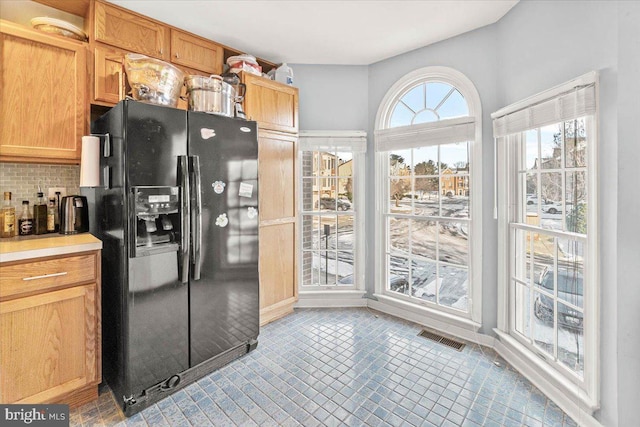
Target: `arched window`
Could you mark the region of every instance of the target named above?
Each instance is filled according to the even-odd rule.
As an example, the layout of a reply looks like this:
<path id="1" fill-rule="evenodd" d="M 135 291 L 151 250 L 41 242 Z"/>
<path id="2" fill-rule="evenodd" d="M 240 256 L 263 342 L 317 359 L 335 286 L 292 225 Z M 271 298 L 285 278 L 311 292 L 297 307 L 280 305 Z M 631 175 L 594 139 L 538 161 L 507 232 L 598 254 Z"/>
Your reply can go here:
<path id="1" fill-rule="evenodd" d="M 377 275 L 376 293 L 382 302 L 393 305 L 407 303 L 417 311 L 426 310 L 442 315 L 444 320 L 461 319 L 468 326 L 471 319 L 476 327 L 481 317 L 480 227 L 481 141 L 480 99 L 474 86 L 463 74 L 447 67 L 428 67 L 413 72 L 401 79 L 390 89 L 380 105 L 376 120 L 377 192 L 379 211 L 377 219 L 377 243 L 380 269 Z"/>

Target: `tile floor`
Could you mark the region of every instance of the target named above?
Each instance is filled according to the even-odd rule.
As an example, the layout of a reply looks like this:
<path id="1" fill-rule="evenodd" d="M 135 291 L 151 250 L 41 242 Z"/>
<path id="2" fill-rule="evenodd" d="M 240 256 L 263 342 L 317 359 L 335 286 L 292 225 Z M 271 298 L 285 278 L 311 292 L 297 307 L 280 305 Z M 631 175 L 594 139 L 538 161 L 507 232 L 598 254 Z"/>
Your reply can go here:
<path id="1" fill-rule="evenodd" d="M 468 344 L 461 352 L 418 336 L 421 326 L 363 308 L 353 309 L 302 309 L 261 329 L 257 350 L 237 360 L 128 419 L 121 414 L 106 386 L 97 401 L 71 411 L 70 417 L 72 426 L 290 426 L 575 426 L 574 422 L 527 380 L 510 367 L 491 350 Z"/>

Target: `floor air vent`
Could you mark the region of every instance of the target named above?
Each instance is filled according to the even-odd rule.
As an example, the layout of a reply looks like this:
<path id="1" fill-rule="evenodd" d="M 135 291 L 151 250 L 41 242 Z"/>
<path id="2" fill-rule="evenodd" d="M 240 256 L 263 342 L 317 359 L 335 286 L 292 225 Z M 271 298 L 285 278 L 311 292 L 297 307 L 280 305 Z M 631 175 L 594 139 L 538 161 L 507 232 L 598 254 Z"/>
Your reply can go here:
<path id="1" fill-rule="evenodd" d="M 455 340 L 438 334 L 434 332 L 423 329 L 418 335 L 428 339 L 442 344 L 460 351 L 465 347 L 465 344 L 461 342 Z"/>

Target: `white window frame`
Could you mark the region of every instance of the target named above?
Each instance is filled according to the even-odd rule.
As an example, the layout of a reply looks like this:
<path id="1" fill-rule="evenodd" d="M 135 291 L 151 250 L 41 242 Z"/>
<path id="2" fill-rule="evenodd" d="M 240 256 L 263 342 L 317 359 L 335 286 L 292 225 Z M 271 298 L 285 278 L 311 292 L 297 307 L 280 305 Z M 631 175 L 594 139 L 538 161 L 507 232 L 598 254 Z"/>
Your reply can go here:
<path id="1" fill-rule="evenodd" d="M 592 72 L 504 108 L 492 114 L 497 147 L 497 161 L 496 180 L 497 184 L 498 250 L 498 327 L 494 330 L 498 336 L 496 347 L 501 354 L 512 356 L 509 361 L 565 409 L 574 414 L 584 411 L 591 413 L 598 408 L 600 397 L 600 335 L 598 326 L 600 317 L 599 305 L 600 297 L 598 239 L 598 168 L 597 164 L 598 136 L 597 116 L 598 72 Z M 515 298 L 510 291 L 510 283 L 512 263 L 512 234 L 510 224 L 517 216 L 517 179 L 513 179 L 517 174 L 517 150 L 515 144 L 521 139 L 521 130 L 526 127 L 534 129 L 549 124 L 562 122 L 587 115 L 587 130 L 590 139 L 587 148 L 588 177 L 587 182 L 587 220 L 588 228 L 586 242 L 585 283 L 590 283 L 590 289 L 586 290 L 583 302 L 585 315 L 583 332 L 585 359 L 583 380 L 537 352 L 533 351 L 512 333 L 515 318 L 510 309 Z M 576 99 L 578 89 L 594 86 L 594 99 L 581 100 L 563 105 L 563 97 Z M 517 132 L 512 134 L 507 118 L 511 113 L 518 116 L 512 123 Z M 584 107 L 577 108 L 572 104 L 585 104 L 595 112 L 584 114 Z"/>
<path id="2" fill-rule="evenodd" d="M 356 237 L 354 243 L 354 284 L 350 286 L 343 286 L 303 285 L 303 268 L 299 268 L 298 287 L 298 301 L 295 307 L 325 307 L 366 306 L 366 299 L 362 298 L 365 292 L 364 265 L 365 253 L 365 243 L 364 239 L 365 231 L 365 157 L 367 141 L 367 134 L 363 131 L 339 131 L 335 130 L 315 131 L 300 131 L 298 149 L 298 162 L 302 165 L 302 152 L 309 151 L 349 152 L 353 154 L 353 166 L 352 170 L 354 199 L 353 204 L 354 230 Z M 302 230 L 304 216 L 310 213 L 303 210 L 303 196 L 299 193 L 298 206 L 299 229 Z M 303 246 L 303 232 L 299 236 L 299 256 L 302 264 Z M 302 184 L 302 168 L 299 168 L 298 182 Z M 303 185 L 298 185 L 299 191 L 303 192 Z"/>
<path id="3" fill-rule="evenodd" d="M 477 339 L 476 331 L 482 326 L 482 112 L 479 94 L 473 83 L 462 73 L 452 68 L 440 66 L 432 66 L 419 69 L 409 73 L 396 82 L 388 91 L 380 104 L 375 121 L 376 137 L 375 169 L 376 179 L 375 229 L 376 253 L 375 292 L 374 296 L 377 300 L 369 303 L 373 307 L 412 320 L 432 325 L 470 339 Z M 407 297 L 386 290 L 387 277 L 385 252 L 388 245 L 386 233 L 386 218 L 385 211 L 388 200 L 385 196 L 386 181 L 388 181 L 388 152 L 390 145 L 384 141 L 385 137 L 396 138 L 414 138 L 423 131 L 429 134 L 431 145 L 439 144 L 439 134 L 445 135 L 445 141 L 453 134 L 467 135 L 471 124 L 472 129 L 468 139 L 459 139 L 460 143 L 469 140 L 469 148 L 471 192 L 469 209 L 472 227 L 469 249 L 469 309 L 467 313 Z M 423 124 L 385 129 L 396 104 L 409 89 L 422 82 L 440 82 L 448 84 L 457 89 L 467 102 L 469 112 L 468 116 Z"/>

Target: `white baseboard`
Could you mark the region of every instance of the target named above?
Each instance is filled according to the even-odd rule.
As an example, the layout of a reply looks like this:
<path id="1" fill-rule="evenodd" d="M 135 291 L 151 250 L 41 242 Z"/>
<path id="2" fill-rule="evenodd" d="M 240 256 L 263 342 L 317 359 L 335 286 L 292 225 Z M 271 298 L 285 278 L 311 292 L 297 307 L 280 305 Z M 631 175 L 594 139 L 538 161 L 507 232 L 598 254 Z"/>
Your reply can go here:
<path id="1" fill-rule="evenodd" d="M 411 321 L 453 336 L 484 346 L 493 347 L 494 341 L 493 337 L 477 332 L 480 325 L 470 320 L 455 318 L 452 316 L 429 310 L 417 305 L 393 299 L 383 295 L 376 294 L 375 296 L 378 300 L 368 299 L 368 306 L 373 309 L 407 320 Z"/>
<path id="2" fill-rule="evenodd" d="M 298 302 L 293 306 L 296 308 L 317 308 L 360 307 L 366 307 L 368 300 L 362 297 L 365 293 L 364 291 L 352 290 L 331 290 L 329 291 L 311 291 L 299 292 L 298 297 Z"/>

